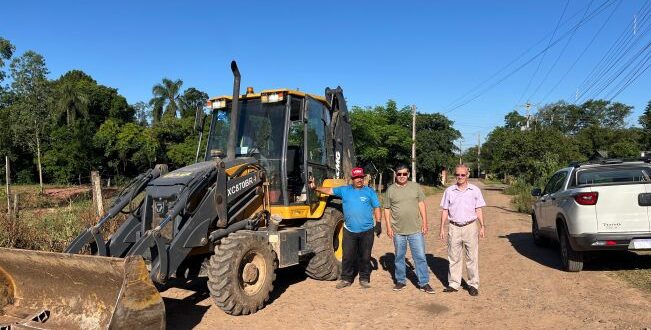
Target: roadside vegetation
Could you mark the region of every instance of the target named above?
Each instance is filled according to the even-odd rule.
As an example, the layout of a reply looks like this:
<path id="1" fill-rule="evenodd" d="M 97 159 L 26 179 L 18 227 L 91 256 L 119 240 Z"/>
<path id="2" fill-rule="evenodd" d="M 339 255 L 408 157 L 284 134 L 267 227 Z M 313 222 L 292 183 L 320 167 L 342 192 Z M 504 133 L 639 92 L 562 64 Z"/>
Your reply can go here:
<path id="1" fill-rule="evenodd" d="M 23 186 L 14 186 L 12 192 L 19 195 L 20 205 L 17 216 L 9 217 L 6 212 L 6 203 L 3 210 L 0 214 L 0 246 L 4 247 L 61 252 L 74 237 L 83 229 L 95 221 L 89 190 L 83 193 L 52 195 L 40 195 L 38 185 L 27 185 Z M 65 191 L 66 188 L 59 186 L 48 186 L 47 188 Z M 6 195 L 4 191 L 0 195 L 0 200 L 6 202 Z M 79 190 L 73 187 L 68 189 Z"/>

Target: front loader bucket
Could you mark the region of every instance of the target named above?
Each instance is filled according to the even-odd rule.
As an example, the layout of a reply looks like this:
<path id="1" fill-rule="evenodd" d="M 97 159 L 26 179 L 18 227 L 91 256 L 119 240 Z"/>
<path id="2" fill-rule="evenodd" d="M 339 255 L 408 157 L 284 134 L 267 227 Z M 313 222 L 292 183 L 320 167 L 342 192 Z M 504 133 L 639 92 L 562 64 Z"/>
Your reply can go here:
<path id="1" fill-rule="evenodd" d="M 0 330 L 12 329 L 165 329 L 165 311 L 162 299 L 155 286 L 151 281 L 145 264 L 141 257 L 116 258 L 0 248 Z"/>

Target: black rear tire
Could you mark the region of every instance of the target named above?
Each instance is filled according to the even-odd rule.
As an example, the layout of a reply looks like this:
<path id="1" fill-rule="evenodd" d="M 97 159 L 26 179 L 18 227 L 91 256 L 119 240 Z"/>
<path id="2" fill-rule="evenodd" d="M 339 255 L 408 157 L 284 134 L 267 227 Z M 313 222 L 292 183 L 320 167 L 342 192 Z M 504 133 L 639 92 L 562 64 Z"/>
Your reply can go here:
<path id="1" fill-rule="evenodd" d="M 341 244 L 341 234 L 344 220 L 342 212 L 334 208 L 327 208 L 322 218 L 317 220 L 307 220 L 303 227 L 307 230 L 307 247 L 312 250 L 314 254 L 307 263 L 305 269 L 306 274 L 313 279 L 322 280 L 335 280 L 339 278 L 341 271 L 341 257 L 342 253 Z"/>
<path id="2" fill-rule="evenodd" d="M 208 287 L 216 305 L 228 314 L 235 315 L 250 314 L 262 309 L 269 299 L 270 293 L 273 289 L 273 284 L 276 275 L 275 270 L 277 266 L 276 256 L 268 242 L 261 236 L 248 232 L 236 232 L 221 240 L 221 244 L 215 248 L 215 253 L 210 259 Z"/>
<path id="3" fill-rule="evenodd" d="M 583 268 L 583 254 L 581 251 L 577 251 L 573 250 L 571 246 L 569 241 L 569 237 L 567 231 L 564 227 L 559 227 L 559 246 L 563 268 L 563 270 L 570 272 L 580 272 Z"/>

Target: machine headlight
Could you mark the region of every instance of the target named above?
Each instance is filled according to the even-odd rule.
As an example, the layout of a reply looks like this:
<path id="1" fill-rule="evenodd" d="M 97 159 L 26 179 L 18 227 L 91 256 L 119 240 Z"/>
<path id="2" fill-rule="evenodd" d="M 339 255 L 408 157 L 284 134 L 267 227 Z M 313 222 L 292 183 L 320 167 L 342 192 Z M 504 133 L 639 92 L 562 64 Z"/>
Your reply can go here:
<path id="1" fill-rule="evenodd" d="M 227 100 L 225 99 L 217 99 L 213 100 L 209 100 L 208 103 L 208 107 L 214 109 L 218 109 L 225 108 L 226 106 Z"/>
<path id="2" fill-rule="evenodd" d="M 283 101 L 285 93 L 283 92 L 270 92 L 268 93 L 263 93 L 261 96 L 261 102 L 264 103 L 271 103 Z"/>

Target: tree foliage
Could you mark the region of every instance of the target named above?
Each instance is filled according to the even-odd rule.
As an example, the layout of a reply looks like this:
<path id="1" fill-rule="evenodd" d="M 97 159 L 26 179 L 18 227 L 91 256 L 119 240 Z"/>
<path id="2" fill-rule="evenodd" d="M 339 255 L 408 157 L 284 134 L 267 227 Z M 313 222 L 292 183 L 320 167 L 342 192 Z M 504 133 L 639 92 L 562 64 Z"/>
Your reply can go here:
<path id="1" fill-rule="evenodd" d="M 366 107 L 352 107 L 351 116 L 353 136 L 359 165 L 366 167 L 372 171 L 388 172 L 400 162 L 411 166 L 412 124 L 412 114 L 410 106 L 399 109 L 395 101 L 390 100 L 384 106 Z M 460 137 L 460 133 L 452 127 L 452 122 L 441 114 L 431 114 L 417 113 L 416 120 L 416 164 L 418 178 L 429 183 L 436 183 L 440 172 L 443 167 L 449 167 L 453 162 L 454 140 Z"/>
<path id="2" fill-rule="evenodd" d="M 633 108 L 621 103 L 602 100 L 591 100 L 579 105 L 568 104 L 562 101 L 542 106 L 530 120 L 530 127 L 526 129 L 526 118 L 514 112 L 505 115 L 505 125 L 492 130 L 482 148 L 484 167 L 501 177 L 510 176 L 519 177 L 531 184 L 542 184 L 551 173 L 573 161 L 584 161 L 593 158 L 604 150 L 611 158 L 631 158 L 638 157 L 647 140 L 644 127 L 649 124 L 648 110 L 640 119 L 641 129 L 626 127 L 626 120 Z"/>
<path id="3" fill-rule="evenodd" d="M 154 121 L 160 121 L 163 115 L 170 117 L 176 117 L 178 108 L 177 100 L 179 97 L 179 93 L 183 82 L 179 79 L 173 81 L 167 78 L 163 78 L 162 82 L 153 86 L 152 91 L 153 97 L 150 101 L 150 105 L 153 107 L 154 111 L 153 115 Z"/>

